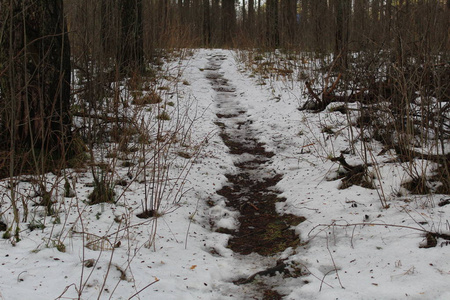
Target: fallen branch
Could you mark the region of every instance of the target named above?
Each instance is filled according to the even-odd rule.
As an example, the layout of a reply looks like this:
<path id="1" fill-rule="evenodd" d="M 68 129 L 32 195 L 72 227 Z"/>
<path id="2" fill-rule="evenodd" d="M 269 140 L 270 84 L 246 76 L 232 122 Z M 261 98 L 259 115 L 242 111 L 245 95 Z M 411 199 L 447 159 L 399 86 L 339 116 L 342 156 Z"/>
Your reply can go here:
<path id="1" fill-rule="evenodd" d="M 318 103 L 322 102 L 321 101 L 318 95 L 314 91 L 311 86 L 311 83 L 307 81 L 306 83 L 305 81 L 305 85 L 307 89 L 310 94 L 317 102 Z"/>
<path id="2" fill-rule="evenodd" d="M 334 157 L 330 159 L 331 161 L 335 162 L 339 162 L 340 164 L 346 171 L 351 172 L 360 172 L 364 171 L 364 167 L 362 165 L 352 166 L 347 163 L 342 153 L 341 154 L 339 157 Z"/>
<path id="3" fill-rule="evenodd" d="M 342 184 L 341 189 L 345 189 L 355 184 L 358 185 L 369 188 L 373 188 L 373 186 L 367 178 L 367 167 L 372 164 L 364 164 L 353 166 L 347 163 L 342 153 L 339 157 L 334 157 L 329 160 L 334 161 L 332 162 L 337 162 L 343 167 L 346 172 L 344 176 L 338 178 L 344 177 L 342 180 Z"/>
<path id="4" fill-rule="evenodd" d="M 333 92 L 337 85 L 340 80 L 340 79 L 342 75 L 342 73 L 339 73 L 337 78 L 331 87 L 328 89 L 325 87 L 323 94 L 323 96 L 327 97 L 328 96 Z"/>

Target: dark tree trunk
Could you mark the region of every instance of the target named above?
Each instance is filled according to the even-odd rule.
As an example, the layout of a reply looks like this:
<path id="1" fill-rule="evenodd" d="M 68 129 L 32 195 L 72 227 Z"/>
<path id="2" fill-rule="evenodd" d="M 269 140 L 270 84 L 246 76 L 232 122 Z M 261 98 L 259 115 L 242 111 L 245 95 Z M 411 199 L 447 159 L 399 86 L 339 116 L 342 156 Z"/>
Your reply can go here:
<path id="1" fill-rule="evenodd" d="M 279 39 L 278 16 L 278 1 L 276 0 L 267 0 L 266 3 L 266 30 L 267 46 L 271 48 L 275 48 L 279 46 Z"/>
<path id="2" fill-rule="evenodd" d="M 221 43 L 222 42 L 221 29 L 222 22 L 221 21 L 220 0 L 212 0 L 211 15 L 212 20 L 215 22 L 211 22 L 211 26 L 212 44 L 217 45 Z"/>
<path id="3" fill-rule="evenodd" d="M 142 0 L 120 0 L 121 20 L 122 21 L 121 28 L 121 52 L 118 60 L 122 75 L 128 75 L 133 72 L 143 72 L 145 68 L 144 64 L 143 41 L 142 3 Z"/>
<path id="4" fill-rule="evenodd" d="M 387 41 L 390 42 L 391 38 L 391 31 L 392 11 L 392 0 L 387 0 L 386 3 L 384 19 L 384 25 L 383 23 L 384 29 L 384 34 Z"/>
<path id="5" fill-rule="evenodd" d="M 246 26 L 247 24 L 247 19 L 249 18 L 247 18 L 246 1 L 244 0 L 242 0 L 242 22 L 243 26 Z"/>
<path id="6" fill-rule="evenodd" d="M 204 25 L 202 21 L 203 18 L 202 13 L 202 1 L 198 0 L 191 0 L 191 7 L 190 11 L 191 23 L 191 27 L 192 31 L 191 32 L 191 36 L 197 38 L 202 38 L 203 34 L 202 30 Z"/>
<path id="7" fill-rule="evenodd" d="M 169 9 L 169 5 L 168 0 L 161 0 L 156 3 L 157 9 L 157 20 L 159 24 L 159 30 L 158 30 L 160 34 L 163 38 L 167 36 L 169 34 L 168 30 L 169 26 L 169 14 L 168 16 Z M 142 4 L 140 4 L 141 8 L 140 9 L 142 15 Z M 142 16 L 140 22 L 142 23 Z M 138 26 L 144 26 L 138 24 Z"/>
<path id="8" fill-rule="evenodd" d="M 380 24 L 380 0 L 372 0 L 370 6 L 370 17 L 372 22 L 371 26 L 371 30 L 372 36 L 370 37 L 374 40 L 379 40 L 381 35 L 382 29 L 381 31 Z"/>
<path id="9" fill-rule="evenodd" d="M 301 32 L 302 38 L 303 43 L 306 44 L 310 45 L 312 43 L 308 38 L 309 28 L 308 24 L 309 18 L 309 13 L 310 9 L 309 0 L 300 0 L 299 21 L 299 32 Z"/>
<path id="10" fill-rule="evenodd" d="M 209 47 L 211 43 L 211 24 L 210 5 L 210 1 L 208 0 L 203 0 L 203 41 L 205 46 Z"/>
<path id="11" fill-rule="evenodd" d="M 71 141 L 70 92 L 71 70 L 69 41 L 66 32 L 62 0 L 26 0 L 10 2 L 4 1 L 0 2 L 0 9 L 1 13 L 0 26 L 6 29 L 0 39 L 0 57 L 2 62 L 7 64 L 7 74 L 0 73 L 1 104 L 5 109 L 1 117 L 1 125 L 2 148 L 23 152 L 32 149 L 38 149 L 48 157 L 61 157 L 66 156 Z M 14 12 L 5 18 L 3 14 L 10 11 Z M 9 7 L 8 3 L 13 3 L 14 7 Z"/>
<path id="12" fill-rule="evenodd" d="M 231 46 L 235 31 L 236 14 L 235 7 L 235 0 L 222 0 L 222 23 L 223 23 L 222 27 L 223 41 L 224 45 L 226 45 Z"/>
<path id="13" fill-rule="evenodd" d="M 255 22 L 254 2 L 254 1 L 255 0 L 248 0 L 248 19 L 247 17 L 248 23 L 248 32 L 251 34 L 253 31 L 254 26 Z"/>
<path id="14" fill-rule="evenodd" d="M 335 56 L 337 60 L 337 66 L 342 70 L 346 69 L 348 61 L 347 58 L 348 52 L 349 24 L 350 2 L 348 1 L 335 0 L 335 18 L 336 22 L 335 37 Z"/>
<path id="15" fill-rule="evenodd" d="M 396 64 L 402 68 L 403 68 L 405 60 L 406 53 L 405 48 L 408 46 L 404 44 L 404 39 L 406 39 L 403 28 L 402 28 L 406 23 L 408 7 L 408 2 L 405 0 L 400 0 L 396 14 L 396 22 L 395 26 L 396 32 L 395 40 L 396 58 Z"/>
<path id="16" fill-rule="evenodd" d="M 296 24 L 297 4 L 297 0 L 286 0 L 280 2 L 282 16 L 281 20 L 282 24 L 283 40 L 283 46 L 290 46 L 294 43 L 295 39 Z"/>
<path id="17" fill-rule="evenodd" d="M 116 53 L 116 46 L 114 33 L 113 29 L 117 29 L 114 22 L 115 18 L 114 12 L 116 8 L 115 5 L 115 1 L 107 0 L 101 0 L 101 26 L 100 31 L 102 50 L 104 57 L 115 57 Z"/>
<path id="18" fill-rule="evenodd" d="M 312 18 L 314 19 L 310 24 L 313 34 L 312 38 L 313 38 L 315 46 L 314 49 L 320 52 L 328 51 L 330 48 L 329 44 L 333 42 L 329 40 L 330 32 L 329 20 L 331 19 L 330 14 L 330 10 L 327 3 L 327 0 L 315 0 L 313 4 L 311 4 L 311 16 L 322 16 L 319 18 Z"/>
<path id="19" fill-rule="evenodd" d="M 367 31 L 369 16 L 368 11 L 369 13 L 369 7 L 368 0 L 355 0 L 354 8 L 353 29 L 354 27 L 353 35 L 355 40 L 360 43 L 359 46 L 364 44 L 363 43 L 367 38 Z"/>

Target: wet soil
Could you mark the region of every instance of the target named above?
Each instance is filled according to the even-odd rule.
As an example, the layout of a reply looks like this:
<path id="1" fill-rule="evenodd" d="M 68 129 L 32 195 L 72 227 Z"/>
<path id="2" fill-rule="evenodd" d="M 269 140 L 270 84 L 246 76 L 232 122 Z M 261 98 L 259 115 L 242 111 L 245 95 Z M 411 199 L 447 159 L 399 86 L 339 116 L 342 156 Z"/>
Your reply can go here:
<path id="1" fill-rule="evenodd" d="M 259 180 L 252 178 L 250 173 L 245 172 L 246 168 L 241 168 L 241 172 L 235 175 L 226 175 L 231 185 L 224 187 L 216 193 L 223 196 L 228 200 L 227 205 L 239 210 L 240 214 L 239 220 L 240 224 L 239 230 L 233 234 L 228 246 L 235 252 L 246 255 L 255 252 L 263 256 L 272 255 L 283 251 L 289 247 L 297 247 L 299 243 L 298 235 L 290 228 L 305 220 L 303 218 L 290 215 L 278 215 L 276 212 L 275 203 L 286 200 L 278 196 L 279 192 L 275 190 L 269 190 L 282 178 L 279 175 Z"/>
<path id="2" fill-rule="evenodd" d="M 299 243 L 299 237 L 292 228 L 305 220 L 305 218 L 292 215 L 279 215 L 276 211 L 276 203 L 286 201 L 283 197 L 279 196 L 280 192 L 274 187 L 283 177 L 271 170 L 269 166 L 274 153 L 266 151 L 263 143 L 258 142 L 252 129 L 252 122 L 245 109 L 240 106 L 238 97 L 235 93 L 235 89 L 223 75 L 220 71 L 220 66 L 224 58 L 218 55 L 211 58 L 205 70 L 209 70 L 206 76 L 217 93 L 216 100 L 218 111 L 216 125 L 221 129 L 220 136 L 229 149 L 229 153 L 235 157 L 234 163 L 238 170 L 236 173 L 226 175 L 228 183 L 216 193 L 226 198 L 227 205 L 240 213 L 239 221 L 240 225 L 238 230 L 230 232 L 229 230 L 219 228 L 218 231 L 232 234 L 228 247 L 237 253 L 245 255 L 255 252 L 264 256 L 273 255 L 283 251 L 289 247 L 297 247 Z M 277 297 L 268 295 L 267 299 L 277 299 Z"/>

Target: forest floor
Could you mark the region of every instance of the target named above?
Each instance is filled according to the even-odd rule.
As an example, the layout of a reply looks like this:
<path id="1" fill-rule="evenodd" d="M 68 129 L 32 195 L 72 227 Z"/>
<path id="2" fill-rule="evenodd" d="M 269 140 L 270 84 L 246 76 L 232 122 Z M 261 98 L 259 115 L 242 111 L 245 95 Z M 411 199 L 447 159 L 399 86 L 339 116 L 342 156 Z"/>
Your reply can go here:
<path id="1" fill-rule="evenodd" d="M 149 191 L 145 176 L 130 164 L 118 159 L 112 177 L 129 182 L 115 185 L 116 203 L 88 204 L 93 178 L 88 170 L 66 170 L 75 188 L 75 197 L 62 197 L 61 192 L 54 195 L 58 208 L 57 216 L 46 216 L 44 207 L 30 206 L 29 220 L 21 225 L 20 242 L 12 243 L 10 239 L 0 240 L 0 299 L 317 299 L 450 299 L 450 262 L 447 258 L 450 245 L 446 239 L 427 236 L 427 232 L 450 233 L 448 195 L 412 195 L 401 186 L 408 178 L 403 164 L 394 160 L 395 153 L 381 151 L 383 146 L 374 141 L 370 142 L 372 166 L 369 171 L 374 189 L 355 184 L 342 185 L 341 166 L 331 159 L 344 153 L 348 164 L 355 165 L 362 163 L 363 144 L 352 138 L 346 116 L 329 108 L 319 113 L 298 110 L 307 100 L 303 82 L 274 73 L 266 77 L 254 73 L 238 61 L 238 52 L 201 49 L 187 59 L 171 64 L 182 70 L 178 83 L 168 88 L 164 100 L 176 102 L 169 107 L 171 119 L 162 130 L 173 130 L 172 124 L 181 119 L 192 121 L 189 131 L 178 130 L 183 135 L 184 152 L 171 158 L 165 179 L 183 178 L 173 184 L 181 190 L 163 198 L 154 217 L 146 219 L 138 218 Z M 16 189 L 29 198 L 37 197 L 31 176 L 22 176 Z M 2 182 L 2 219 L 12 221 L 12 214 L 8 203 L 9 183 Z M 52 186 L 65 184 L 56 174 L 47 174 L 44 180 Z M 180 114 L 181 107 L 186 107 L 186 114 Z M 384 200 L 389 208 L 382 208 Z"/>

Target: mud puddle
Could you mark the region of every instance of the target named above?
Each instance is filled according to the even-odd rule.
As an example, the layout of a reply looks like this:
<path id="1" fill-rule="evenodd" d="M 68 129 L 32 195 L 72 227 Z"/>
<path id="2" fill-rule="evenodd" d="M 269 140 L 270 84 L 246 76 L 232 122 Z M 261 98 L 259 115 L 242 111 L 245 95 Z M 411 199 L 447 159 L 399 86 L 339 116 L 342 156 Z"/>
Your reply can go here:
<path id="1" fill-rule="evenodd" d="M 281 252 L 290 247 L 296 248 L 299 244 L 298 236 L 292 228 L 305 220 L 304 218 L 292 215 L 278 215 L 275 204 L 286 200 L 279 196 L 280 192 L 274 187 L 282 179 L 282 175 L 277 174 L 270 169 L 271 158 L 274 154 L 265 150 L 264 144 L 258 142 L 252 129 L 252 122 L 246 110 L 240 105 L 236 90 L 223 75 L 220 71 L 224 56 L 217 55 L 211 57 L 205 70 L 209 70 L 206 75 L 216 92 L 217 119 L 216 124 L 220 129 L 220 136 L 229 149 L 229 153 L 233 155 L 234 165 L 238 168 L 236 173 L 226 175 L 228 183 L 216 193 L 226 198 L 227 205 L 240 213 L 239 221 L 240 225 L 238 230 L 234 231 L 219 228 L 218 231 L 231 234 L 228 247 L 237 253 L 244 255 L 252 253 L 257 253 L 263 256 L 270 256 Z M 281 295 L 270 289 L 266 289 L 262 294 L 267 295 L 262 299 L 281 299 Z M 242 278 L 234 283 L 240 284 L 249 283 L 248 279 Z"/>

